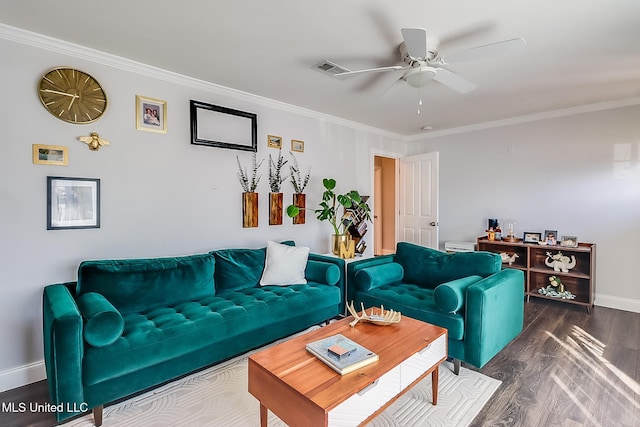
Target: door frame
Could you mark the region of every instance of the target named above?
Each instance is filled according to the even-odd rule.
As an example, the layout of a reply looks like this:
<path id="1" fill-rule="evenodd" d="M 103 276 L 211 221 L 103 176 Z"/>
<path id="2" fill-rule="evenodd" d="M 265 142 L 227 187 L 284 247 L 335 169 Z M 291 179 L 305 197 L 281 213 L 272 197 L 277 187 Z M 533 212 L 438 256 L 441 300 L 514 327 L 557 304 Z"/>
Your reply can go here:
<path id="1" fill-rule="evenodd" d="M 375 202 L 375 156 L 395 159 L 395 173 L 396 179 L 394 193 L 394 210 L 396 218 L 394 229 L 394 242 L 398 242 L 398 235 L 399 230 L 398 226 L 399 212 L 398 208 L 399 206 L 399 160 L 405 156 L 398 153 L 379 149 L 371 149 L 370 152 L 370 194 L 372 198 L 372 207 Z M 375 226 L 372 219 L 372 226 L 375 227 Z M 375 228 L 373 234 L 375 237 Z M 375 246 L 375 241 L 373 246 Z"/>

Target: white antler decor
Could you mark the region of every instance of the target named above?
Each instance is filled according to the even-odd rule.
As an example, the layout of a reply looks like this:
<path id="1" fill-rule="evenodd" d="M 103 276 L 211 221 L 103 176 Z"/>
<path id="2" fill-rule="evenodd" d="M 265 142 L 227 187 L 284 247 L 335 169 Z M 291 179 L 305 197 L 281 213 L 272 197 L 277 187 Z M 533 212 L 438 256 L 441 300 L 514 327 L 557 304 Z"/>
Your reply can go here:
<path id="1" fill-rule="evenodd" d="M 392 324 L 399 323 L 401 319 L 401 313 L 393 310 L 389 310 L 385 311 L 382 305 L 378 314 L 375 314 L 373 308 L 370 309 L 370 314 L 367 313 L 362 302 L 361 305 L 363 315 L 359 315 L 355 309 L 352 301 L 347 307 L 354 319 L 349 325 L 353 328 L 360 321 L 369 322 L 378 325 L 386 326 Z"/>

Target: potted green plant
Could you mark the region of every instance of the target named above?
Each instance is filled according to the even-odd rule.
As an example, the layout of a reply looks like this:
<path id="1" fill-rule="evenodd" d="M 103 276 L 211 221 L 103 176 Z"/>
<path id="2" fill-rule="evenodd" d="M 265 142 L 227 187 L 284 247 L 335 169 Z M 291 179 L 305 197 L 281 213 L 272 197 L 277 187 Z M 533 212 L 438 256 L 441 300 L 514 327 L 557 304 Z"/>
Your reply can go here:
<path id="1" fill-rule="evenodd" d="M 325 190 L 322 195 L 322 200 L 319 205 L 319 208 L 314 210 L 317 219 L 321 221 L 327 221 L 332 226 L 334 234 L 332 236 L 332 252 L 337 255 L 339 252 L 340 244 L 343 243 L 347 244 L 349 239 L 348 229 L 352 224 L 355 218 L 351 215 L 342 215 L 339 211 L 340 207 L 348 209 L 360 209 L 364 214 L 366 219 L 370 221 L 370 208 L 360 195 L 358 191 L 353 190 L 343 194 L 339 194 L 335 193 L 336 183 L 335 179 L 326 178 L 322 180 Z M 293 217 L 299 214 L 301 208 L 291 205 L 287 207 L 287 216 Z"/>

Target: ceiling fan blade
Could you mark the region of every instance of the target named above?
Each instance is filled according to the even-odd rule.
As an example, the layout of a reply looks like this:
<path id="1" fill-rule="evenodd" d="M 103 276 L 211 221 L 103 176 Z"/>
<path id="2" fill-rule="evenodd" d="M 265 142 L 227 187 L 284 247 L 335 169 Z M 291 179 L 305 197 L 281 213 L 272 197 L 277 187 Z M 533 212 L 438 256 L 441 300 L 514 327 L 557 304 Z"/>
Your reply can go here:
<path id="1" fill-rule="evenodd" d="M 467 93 L 471 91 L 476 87 L 475 83 L 471 82 L 456 74 L 445 69 L 441 68 L 437 68 L 437 73 L 433 79 L 454 90 L 460 93 Z"/>
<path id="2" fill-rule="evenodd" d="M 388 66 L 386 67 L 382 67 L 350 71 L 334 74 L 333 77 L 340 78 L 348 77 L 360 74 L 369 73 L 374 73 L 392 71 L 396 71 L 405 68 L 401 66 Z"/>
<path id="3" fill-rule="evenodd" d="M 507 54 L 518 50 L 522 48 L 526 45 L 526 41 L 521 38 L 515 38 L 507 40 L 479 46 L 454 53 L 445 55 L 446 56 L 445 61 L 448 63 L 459 62 L 467 60 L 473 60 L 486 57 Z"/>
<path id="4" fill-rule="evenodd" d="M 425 29 L 421 28 L 403 28 L 401 30 L 404 42 L 410 57 L 417 59 L 427 57 L 427 33 Z"/>

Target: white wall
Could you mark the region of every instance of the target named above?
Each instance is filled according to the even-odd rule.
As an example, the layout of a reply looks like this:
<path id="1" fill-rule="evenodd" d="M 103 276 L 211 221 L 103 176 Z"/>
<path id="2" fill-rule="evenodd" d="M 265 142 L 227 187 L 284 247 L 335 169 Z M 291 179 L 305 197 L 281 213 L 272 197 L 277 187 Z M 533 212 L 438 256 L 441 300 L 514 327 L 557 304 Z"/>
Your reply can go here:
<path id="1" fill-rule="evenodd" d="M 282 226 L 268 226 L 268 155 L 278 153 L 266 145 L 267 134 L 282 135 L 287 157 L 291 138 L 305 141 L 305 152 L 296 154 L 303 171 L 312 166 L 312 179 L 307 191 L 307 206 L 316 206 L 322 190 L 322 177 L 336 177 L 339 191 L 356 189 L 365 194 L 371 189 L 369 160 L 371 149 L 403 150 L 404 144 L 385 133 L 330 117 L 168 73 L 119 58 L 23 32 L 0 28 L 0 55 L 3 59 L 0 78 L 4 83 L 0 106 L 0 129 L 2 152 L 0 159 L 0 261 L 0 391 L 44 378 L 42 359 L 41 295 L 44 285 L 75 280 L 78 263 L 84 259 L 170 256 L 197 253 L 225 247 L 261 247 L 270 239 L 293 239 L 319 253 L 328 252 L 330 227 L 315 220 L 311 212 L 307 212 L 307 224 L 294 226 L 286 216 Z M 237 178 L 236 155 L 245 166 L 250 164 L 251 152 L 190 145 L 189 103 L 190 99 L 258 113 L 258 158 L 265 158 L 259 190 L 260 227 L 252 229 L 242 229 L 241 188 Z M 38 98 L 36 89 L 40 76 L 55 66 L 73 66 L 92 74 L 105 88 L 110 102 L 106 114 L 93 125 L 73 125 L 58 120 L 45 111 Z M 101 229 L 46 231 L 46 176 L 101 178 Z M 135 130 L 135 95 L 164 99 L 168 104 L 168 134 L 157 134 Z M 32 165 L 31 147 L 33 143 L 69 146 L 69 166 Z M 93 131 L 111 141 L 111 145 L 93 152 L 76 139 Z M 288 182 L 282 187 L 287 205 L 291 201 L 292 187 Z"/>
<path id="2" fill-rule="evenodd" d="M 640 312 L 640 288 L 637 284 L 640 229 L 640 105 L 574 115 L 426 139 L 409 143 L 408 152 L 412 154 L 440 151 L 440 241 L 475 241 L 476 237 L 484 234 L 488 218 L 515 219 L 517 235 L 527 231 L 542 232 L 546 229 L 558 230 L 559 235 L 577 235 L 580 241 L 597 243 L 596 297 L 595 304 Z"/>

